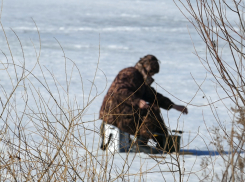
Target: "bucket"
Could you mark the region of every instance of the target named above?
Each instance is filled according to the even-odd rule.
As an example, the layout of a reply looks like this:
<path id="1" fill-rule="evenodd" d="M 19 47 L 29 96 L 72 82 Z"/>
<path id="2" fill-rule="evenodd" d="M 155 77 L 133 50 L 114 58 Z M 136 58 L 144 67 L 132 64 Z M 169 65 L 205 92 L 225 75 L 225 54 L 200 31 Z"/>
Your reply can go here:
<path id="1" fill-rule="evenodd" d="M 161 148 L 168 153 L 177 152 L 181 151 L 180 150 L 180 144 L 181 136 L 180 136 L 176 134 L 174 135 L 170 135 L 167 137 L 166 137 L 163 135 L 155 135 L 154 137 L 158 142 Z"/>

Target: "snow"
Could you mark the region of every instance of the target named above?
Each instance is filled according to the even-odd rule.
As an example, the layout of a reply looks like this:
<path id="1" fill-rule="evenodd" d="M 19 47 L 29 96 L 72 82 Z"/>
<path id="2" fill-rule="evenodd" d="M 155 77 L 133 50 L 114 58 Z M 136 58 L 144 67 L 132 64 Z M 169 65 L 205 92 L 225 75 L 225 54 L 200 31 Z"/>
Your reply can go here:
<path id="1" fill-rule="evenodd" d="M 19 64 L 24 61 L 18 37 L 23 45 L 26 67 L 29 71 L 35 66 L 37 58 L 35 50 L 39 51 L 39 37 L 33 19 L 37 25 L 41 39 L 41 52 L 39 61 L 50 90 L 58 101 L 65 102 L 73 102 L 76 96 L 76 102 L 81 108 L 96 95 L 96 91 L 101 94 L 90 104 L 82 118 L 84 126 L 98 131 L 101 121 L 97 120 L 101 103 L 106 92 L 117 73 L 125 67 L 132 66 L 143 56 L 147 54 L 154 54 L 161 62 L 160 73 L 154 76 L 155 82 L 154 86 L 159 92 L 168 97 L 175 103 L 188 106 L 189 115 L 183 115 L 173 110 L 168 111 L 162 110 L 162 114 L 166 124 L 172 129 L 184 130 L 181 146 L 191 149 L 207 150 L 208 145 L 210 150 L 214 148 L 210 145 L 211 137 L 207 129 L 218 125 L 214 115 L 219 116 L 219 120 L 228 128 L 231 120 L 231 115 L 223 105 L 225 103 L 229 109 L 234 104 L 228 99 L 217 101 L 227 96 L 219 87 L 217 88 L 213 78 L 200 62 L 194 51 L 205 58 L 205 46 L 193 27 L 185 18 L 171 0 L 162 1 L 158 0 L 154 1 L 146 0 L 124 1 L 100 0 L 91 2 L 87 0 L 77 1 L 40 0 L 34 1 L 26 0 L 25 2 L 14 0 L 9 0 L 3 2 L 3 11 L 1 19 L 15 62 Z M 133 162 L 126 174 L 129 181 L 179 181 L 178 173 L 165 172 L 173 167 L 163 162 L 174 160 L 168 156 L 159 163 L 150 158 L 145 154 L 128 154 L 121 153 L 114 156 L 112 174 L 116 175 L 116 168 L 121 169 L 126 159 Z M 180 155 L 180 165 L 185 173 L 183 181 L 199 181 L 202 156 Z M 37 79 L 45 83 L 41 70 L 37 65 L 32 73 L 37 77 L 30 75 L 27 91 L 30 94 L 34 87 L 39 88 L 45 100 L 49 100 L 51 106 L 53 102 L 48 93 Z M 12 67 L 8 72 L 0 70 L 0 83 L 5 89 L 9 95 L 13 86 L 7 74 L 14 78 L 16 73 Z M 87 130 L 87 144 L 92 153 L 97 153 L 96 149 L 92 150 L 92 145 L 97 147 L 100 143 L 99 135 Z M 12 59 L 2 29 L 0 35 L 0 47 L 11 63 Z M 67 79 L 64 71 L 67 71 L 70 84 L 69 93 L 69 98 L 65 95 Z M 219 156 L 210 157 L 216 164 L 223 163 Z M 18 88 L 16 95 L 17 101 L 23 93 L 23 89 Z M 20 113 L 23 109 L 24 101 L 18 101 L 18 109 Z M 28 102 L 35 108 L 35 93 Z M 146 170 L 150 171 L 142 176 L 131 175 Z M 224 51 L 224 56 L 228 62 L 231 57 Z M 1 62 L 7 62 L 3 54 L 0 56 Z M 22 71 L 18 68 L 19 72 L 18 78 Z M 61 91 L 60 96 L 56 87 Z M 209 102 L 216 102 L 210 106 Z M 215 167 L 218 172 L 220 167 Z M 73 61 L 77 67 L 73 67 Z M 16 83 L 18 79 L 12 79 Z M 100 150 L 99 155 L 104 154 Z M 57 87 L 54 83 L 56 78 Z M 153 171 L 164 171 L 163 173 Z M 29 127 L 33 127 L 31 123 Z M 91 86 L 92 90 L 90 95 Z"/>

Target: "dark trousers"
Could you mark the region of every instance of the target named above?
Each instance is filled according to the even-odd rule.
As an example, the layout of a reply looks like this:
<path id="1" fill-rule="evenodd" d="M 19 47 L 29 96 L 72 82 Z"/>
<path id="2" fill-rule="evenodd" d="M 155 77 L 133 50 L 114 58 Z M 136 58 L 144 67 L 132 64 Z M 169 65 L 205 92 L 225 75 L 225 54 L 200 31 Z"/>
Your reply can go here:
<path id="1" fill-rule="evenodd" d="M 117 127 L 121 130 L 125 132 L 129 133 L 133 135 L 140 136 L 141 138 L 145 138 L 148 141 L 151 137 L 151 139 L 155 140 L 154 135 L 154 133 L 158 133 L 166 135 L 167 138 L 168 134 L 168 130 L 161 116 L 160 109 L 157 105 L 153 105 L 148 109 L 140 109 L 134 110 L 134 114 L 130 115 L 125 115 L 119 116 L 120 119 Z"/>

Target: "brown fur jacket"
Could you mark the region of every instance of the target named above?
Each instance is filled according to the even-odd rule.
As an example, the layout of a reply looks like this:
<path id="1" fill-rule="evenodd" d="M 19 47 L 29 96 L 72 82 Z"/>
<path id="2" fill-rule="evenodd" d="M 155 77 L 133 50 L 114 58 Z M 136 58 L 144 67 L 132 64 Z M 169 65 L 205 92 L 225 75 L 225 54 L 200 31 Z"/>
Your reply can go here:
<path id="1" fill-rule="evenodd" d="M 100 111 L 100 117 L 105 123 L 114 125 L 123 131 L 134 135 L 136 131 L 138 126 L 142 123 L 142 118 L 147 115 L 147 109 L 140 109 L 138 104 L 141 98 L 150 104 L 151 110 L 155 110 L 157 114 L 160 114 L 160 107 L 167 110 L 172 108 L 173 102 L 169 99 L 158 93 L 151 87 L 145 84 L 143 76 L 135 67 L 130 67 L 126 68 L 119 72 L 109 89 L 103 101 Z"/>

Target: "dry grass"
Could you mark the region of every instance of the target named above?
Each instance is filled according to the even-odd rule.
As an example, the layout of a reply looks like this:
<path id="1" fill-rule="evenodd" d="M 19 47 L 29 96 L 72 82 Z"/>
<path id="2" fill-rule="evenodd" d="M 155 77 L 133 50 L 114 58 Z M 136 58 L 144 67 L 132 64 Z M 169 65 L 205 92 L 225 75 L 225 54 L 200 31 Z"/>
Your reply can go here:
<path id="1" fill-rule="evenodd" d="M 128 181 L 133 178 L 137 181 L 145 181 L 148 174 L 155 173 L 163 178 L 159 179 L 165 181 L 165 173 L 171 173 L 174 181 L 188 181 L 191 174 L 196 176 L 202 181 L 244 181 L 244 153 L 245 136 L 244 95 L 244 81 L 243 77 L 244 67 L 243 62 L 244 58 L 243 47 L 244 32 L 243 9 L 243 2 L 232 1 L 233 5 L 227 5 L 226 1 L 192 1 L 176 1 L 182 12 L 184 7 L 193 19 L 188 19 L 196 29 L 206 46 L 206 57 L 202 58 L 195 52 L 201 63 L 213 77 L 217 86 L 223 89 L 234 106 L 234 110 L 224 104 L 231 117 L 231 128 L 227 128 L 219 119 L 216 113 L 216 109 L 212 101 L 208 100 L 210 107 L 219 126 L 211 130 L 206 127 L 212 139 L 211 143 L 219 152 L 223 162 L 223 170 L 221 174 L 216 172 L 214 165 L 215 158 L 206 156 L 201 164 L 202 176 L 190 171 L 185 171 L 184 160 L 177 154 L 171 154 L 170 161 L 159 158 L 153 158 L 158 171 L 144 168 L 145 161 L 140 159 L 139 169 L 135 172 L 130 171 L 137 154 L 127 153 L 113 153 L 107 150 L 104 152 L 100 151 L 99 130 L 96 126 L 97 118 L 89 121 L 84 121 L 88 107 L 102 93 L 97 93 L 95 82 L 98 66 L 95 71 L 94 78 L 91 82 L 91 88 L 87 94 L 84 90 L 83 79 L 75 62 L 66 57 L 65 52 L 61 46 L 64 56 L 64 79 L 60 80 L 52 71 L 40 64 L 41 38 L 37 27 L 37 32 L 40 43 L 37 47 L 33 44 L 36 56 L 36 62 L 32 68 L 27 69 L 24 51 L 17 34 L 13 31 L 19 41 L 23 59 L 21 62 L 15 60 L 2 24 L 1 24 L 9 51 L 9 56 L 3 52 L 5 59 L 0 62 L 1 71 L 10 86 L 0 85 L 0 119 L 2 124 L 0 130 L 0 181 Z M 72 93 L 72 80 L 74 74 L 79 75 L 80 88 L 84 95 L 80 99 Z M 231 64 L 221 55 L 224 48 L 219 45 L 225 45 L 233 59 Z M 229 22 L 229 17 L 225 16 L 227 11 L 232 11 L 237 17 L 238 23 Z M 223 154 L 225 144 L 229 146 L 230 155 Z M 115 165 L 118 159 L 120 159 L 120 166 Z M 234 27 L 239 25 L 240 32 Z M 163 165 L 167 170 L 162 170 Z M 202 91 L 201 85 L 198 89 Z M 97 94 L 92 96 L 92 92 Z"/>
<path id="2" fill-rule="evenodd" d="M 244 88 L 244 34 L 245 30 L 244 23 L 244 1 L 216 1 L 212 0 L 208 1 L 198 0 L 194 1 L 184 0 L 174 0 L 179 9 L 188 20 L 194 27 L 206 46 L 206 55 L 202 58 L 195 48 L 195 53 L 202 64 L 209 74 L 213 76 L 217 94 L 230 117 L 226 119 L 230 122 L 226 126 L 217 114 L 217 109 L 214 105 L 211 100 L 207 99 L 217 124 L 214 129 L 207 128 L 208 132 L 212 139 L 211 143 L 219 152 L 222 159 L 222 163 L 218 165 L 222 166 L 222 172 L 218 173 L 214 166 L 215 161 L 209 157 L 205 157 L 201 165 L 204 168 L 202 181 L 244 181 L 244 144 L 245 140 L 244 135 L 245 131 L 244 124 L 244 107 L 245 103 L 244 96 L 245 95 Z M 231 108 L 225 104 L 219 94 L 221 89 L 227 96 L 235 109 Z M 228 146 L 229 154 L 227 155 L 223 154 L 224 146 Z"/>
<path id="3" fill-rule="evenodd" d="M 140 162 L 139 169 L 134 172 L 130 171 L 137 154 L 127 153 L 121 154 L 117 152 L 101 151 L 99 138 L 100 131 L 95 122 L 101 122 L 97 118 L 85 120 L 88 108 L 101 93 L 97 93 L 97 89 L 95 83 L 95 79 L 98 68 L 95 71 L 94 78 L 88 93 L 85 94 L 83 80 L 80 71 L 74 62 L 70 59 L 66 57 L 65 52 L 57 39 L 57 44 L 59 44 L 64 56 L 63 60 L 64 66 L 63 78 L 59 78 L 48 68 L 39 63 L 42 45 L 41 40 L 37 25 L 37 34 L 39 38 L 39 46 L 33 45 L 36 56 L 36 61 L 32 68 L 27 69 L 24 51 L 20 39 L 13 29 L 13 32 L 19 41 L 23 59 L 22 61 L 16 61 L 12 53 L 3 25 L 1 23 L 9 50 L 9 57 L 4 52 L 5 60 L 1 60 L 1 73 L 7 81 L 8 85 L 1 85 L 0 98 L 1 103 L 0 110 L 0 118 L 2 124 L 0 130 L 0 181 L 128 181 L 133 178 L 138 181 L 145 181 L 147 178 L 147 174 L 158 173 L 164 181 L 164 173 L 168 172 L 172 172 L 174 177 L 176 172 L 180 173 L 180 182 L 181 180 L 181 171 L 177 154 L 172 156 L 173 162 L 169 163 L 165 162 L 161 158 L 155 159 L 155 165 L 149 169 L 144 169 L 145 161 Z M 76 75 L 76 80 L 80 80 L 79 89 L 83 92 L 81 98 L 73 94 L 73 75 Z M 161 170 L 162 165 L 167 165 L 168 170 Z M 156 167 L 160 170 L 150 170 Z M 120 162 L 114 161 L 120 159 Z M 95 96 L 91 95 L 96 92 Z"/>

